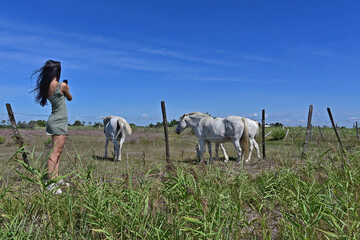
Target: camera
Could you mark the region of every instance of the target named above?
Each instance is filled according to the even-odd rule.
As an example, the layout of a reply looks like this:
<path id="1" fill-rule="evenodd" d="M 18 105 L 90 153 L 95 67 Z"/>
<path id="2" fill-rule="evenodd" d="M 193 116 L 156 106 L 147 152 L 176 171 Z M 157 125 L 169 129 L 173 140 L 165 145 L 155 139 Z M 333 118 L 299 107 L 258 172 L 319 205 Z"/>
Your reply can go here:
<path id="1" fill-rule="evenodd" d="M 62 81 L 68 85 L 68 80 L 64 80 Z"/>

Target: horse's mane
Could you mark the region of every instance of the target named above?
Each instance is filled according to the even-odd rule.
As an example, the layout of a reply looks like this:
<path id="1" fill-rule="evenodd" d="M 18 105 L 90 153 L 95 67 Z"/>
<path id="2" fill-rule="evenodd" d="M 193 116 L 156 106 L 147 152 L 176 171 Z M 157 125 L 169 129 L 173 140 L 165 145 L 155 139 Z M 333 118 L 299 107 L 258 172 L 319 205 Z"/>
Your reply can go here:
<path id="1" fill-rule="evenodd" d="M 197 112 L 192 112 L 190 113 L 184 114 L 181 118 L 180 116 L 180 120 L 184 118 L 186 116 L 190 116 L 199 115 L 203 117 L 209 118 L 213 118 L 211 116 L 205 113 Z"/>
<path id="2" fill-rule="evenodd" d="M 108 116 L 103 119 L 103 122 L 105 126 L 108 122 L 109 122 L 111 118 L 120 118 L 116 116 L 111 116 L 113 115 L 109 116 Z"/>

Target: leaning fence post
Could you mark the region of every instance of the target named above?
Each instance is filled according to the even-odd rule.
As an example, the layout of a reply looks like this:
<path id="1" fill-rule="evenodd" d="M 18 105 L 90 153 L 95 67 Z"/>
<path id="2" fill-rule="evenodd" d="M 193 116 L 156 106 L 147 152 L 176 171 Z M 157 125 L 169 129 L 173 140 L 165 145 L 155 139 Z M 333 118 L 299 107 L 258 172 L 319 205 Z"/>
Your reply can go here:
<path id="1" fill-rule="evenodd" d="M 320 126 L 318 124 L 318 128 L 323 141 L 325 141 L 325 139 L 322 133 Z"/>
<path id="2" fill-rule="evenodd" d="M 311 128 L 311 124 L 313 108 L 313 105 L 310 105 L 309 107 L 308 118 L 307 125 L 307 129 L 305 139 L 303 146 L 303 151 L 301 156 L 304 157 L 305 155 L 306 149 L 307 151 L 308 143 L 310 138 Z"/>
<path id="3" fill-rule="evenodd" d="M 291 129 L 287 129 L 286 133 L 283 139 L 284 141 L 286 139 L 289 133 L 289 130 Z"/>
<path id="4" fill-rule="evenodd" d="M 163 118 L 163 122 L 165 135 L 166 154 L 166 161 L 169 162 L 170 162 L 170 158 L 169 143 L 168 135 L 167 120 L 166 114 L 165 101 L 161 101 L 161 106 Z"/>
<path id="5" fill-rule="evenodd" d="M 334 130 L 339 143 L 342 150 L 344 153 L 344 150 L 340 137 L 335 124 L 333 118 L 330 108 L 327 108 L 328 113 L 332 124 Z"/>
<path id="6" fill-rule="evenodd" d="M 16 123 L 14 115 L 10 104 L 8 103 L 7 102 L 6 106 L 10 122 L 11 122 L 13 133 L 20 148 L 24 147 L 24 141 L 18 130 L 16 126 Z M 28 166 L 29 164 L 29 162 L 27 158 L 27 154 L 24 152 L 23 151 L 22 156 L 24 161 Z"/>
<path id="7" fill-rule="evenodd" d="M 262 141 L 263 155 L 263 159 L 267 158 L 266 157 L 265 144 L 265 109 L 263 109 L 262 112 Z"/>

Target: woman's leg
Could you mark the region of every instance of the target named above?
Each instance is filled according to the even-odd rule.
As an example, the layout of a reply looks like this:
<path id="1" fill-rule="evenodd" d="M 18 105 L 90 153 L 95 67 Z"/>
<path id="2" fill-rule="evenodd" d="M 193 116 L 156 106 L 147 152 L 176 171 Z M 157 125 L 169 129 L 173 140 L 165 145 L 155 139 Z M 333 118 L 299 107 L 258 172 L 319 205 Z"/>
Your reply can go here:
<path id="1" fill-rule="evenodd" d="M 60 156 L 63 150 L 63 148 L 65 144 L 66 139 L 66 135 L 53 135 L 52 138 L 53 150 L 47 163 L 47 170 L 48 174 L 47 178 L 49 179 L 56 178 L 58 175 L 60 159 Z"/>

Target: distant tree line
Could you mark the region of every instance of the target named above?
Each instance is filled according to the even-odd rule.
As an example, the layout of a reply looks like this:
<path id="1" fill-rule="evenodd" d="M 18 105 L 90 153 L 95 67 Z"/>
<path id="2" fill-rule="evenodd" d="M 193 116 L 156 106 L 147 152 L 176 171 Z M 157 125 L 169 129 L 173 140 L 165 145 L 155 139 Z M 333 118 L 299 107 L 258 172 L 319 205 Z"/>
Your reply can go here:
<path id="1" fill-rule="evenodd" d="M 151 123 L 148 126 L 148 127 L 153 128 L 163 127 L 163 122 L 157 122 L 155 125 Z M 167 126 L 170 127 L 176 126 L 176 125 L 180 122 L 174 119 L 172 121 L 168 122 L 167 121 Z"/>
<path id="2" fill-rule="evenodd" d="M 35 120 L 37 121 L 32 120 L 28 122 L 24 121 L 18 121 L 17 123 L 17 127 L 20 128 L 30 128 L 41 127 L 45 127 L 46 125 L 46 121 L 44 120 Z M 10 122 L 9 120 L 2 120 L 0 126 L 0 128 L 7 128 L 11 127 Z"/>
<path id="3" fill-rule="evenodd" d="M 38 127 L 45 127 L 46 125 L 46 121 L 44 120 L 32 120 L 28 122 L 24 121 L 18 121 L 17 123 L 17 127 L 20 128 L 28 128 L 32 129 Z M 73 124 L 68 124 L 69 126 L 84 127 L 94 127 L 99 128 L 103 127 L 103 123 L 101 122 L 87 122 L 78 120 L 74 120 Z M 141 127 L 158 128 L 163 127 L 163 122 L 157 122 L 156 124 L 150 123 L 149 125 L 145 126 L 137 126 L 137 125 L 133 123 L 129 123 L 131 127 Z M 0 128 L 9 128 L 11 127 L 10 122 L 9 120 L 1 120 L 0 123 Z M 176 126 L 179 122 L 179 121 L 174 119 L 169 122 L 167 122 L 168 127 L 172 127 Z M 277 122 L 275 123 L 265 124 L 271 127 L 284 127 L 283 123 Z M 336 127 L 342 129 L 347 127 L 342 126 L 338 126 Z M 324 125 L 322 128 L 328 128 L 329 126 Z M 353 126 L 354 130 L 356 128 L 355 123 Z M 261 126 L 260 122 L 258 126 Z"/>
<path id="4" fill-rule="evenodd" d="M 44 120 L 32 120 L 28 122 L 24 121 L 18 121 L 17 123 L 17 127 L 20 128 L 28 128 L 32 129 L 38 127 L 45 127 L 46 125 L 46 121 Z M 75 120 L 73 124 L 67 124 L 70 126 L 85 127 L 94 127 L 99 128 L 103 127 L 103 123 L 101 122 L 88 122 L 86 123 L 85 121 Z M 129 123 L 131 127 L 141 127 L 158 128 L 163 127 L 163 122 L 157 122 L 156 124 L 150 123 L 149 125 L 145 126 L 137 126 L 137 125 L 133 123 Z M 0 128 L 9 128 L 11 127 L 10 122 L 9 120 L 1 120 L 0 124 Z M 277 122 L 275 123 L 265 124 L 271 127 L 284 127 L 283 123 Z M 180 122 L 174 119 L 169 122 L 167 122 L 168 127 L 173 127 L 175 126 Z M 342 129 L 347 127 L 342 126 L 338 126 L 336 127 Z M 328 128 L 330 127 L 325 125 L 321 127 L 324 128 Z M 356 128 L 355 123 L 352 128 Z M 258 126 L 261 126 L 260 122 Z"/>
<path id="5" fill-rule="evenodd" d="M 24 121 L 18 121 L 17 123 L 17 127 L 20 128 L 28 128 L 32 129 L 38 127 L 45 127 L 46 125 L 46 121 L 44 120 L 32 120 L 28 122 Z M 86 126 L 100 128 L 98 127 L 103 127 L 103 123 L 101 122 L 88 122 L 86 123 L 85 121 L 75 120 L 73 124 L 67 124 L 70 126 L 82 127 Z M 10 121 L 8 120 L 2 120 L 0 126 L 0 128 L 7 128 L 11 127 L 10 125 Z M 147 126 L 144 127 L 156 128 L 163 127 L 163 122 L 158 122 L 155 124 L 151 123 Z M 172 121 L 168 122 L 167 123 L 168 127 L 172 127 L 177 125 L 179 121 L 178 121 L 174 119 Z M 139 127 L 133 123 L 129 123 L 131 127 Z"/>

